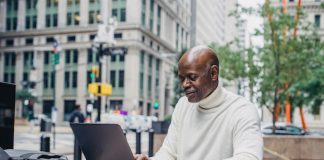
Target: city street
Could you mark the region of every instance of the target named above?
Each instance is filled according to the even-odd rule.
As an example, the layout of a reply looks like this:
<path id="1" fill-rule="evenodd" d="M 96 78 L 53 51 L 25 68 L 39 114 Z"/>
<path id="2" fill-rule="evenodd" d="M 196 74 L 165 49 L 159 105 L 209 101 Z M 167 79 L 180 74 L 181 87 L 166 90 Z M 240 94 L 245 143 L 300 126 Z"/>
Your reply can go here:
<path id="1" fill-rule="evenodd" d="M 42 134 L 38 131 L 40 130 L 39 126 L 35 126 L 31 129 L 30 125 L 24 124 L 18 124 L 20 125 L 15 125 L 14 148 L 14 149 L 33 150 L 40 150 L 40 138 Z M 53 134 L 49 134 L 51 137 L 50 148 L 50 152 L 60 154 L 66 155 L 67 156 L 69 160 L 73 159 L 73 155 L 74 137 L 72 131 L 68 125 L 64 125 L 66 126 L 60 126 L 56 127 L 56 132 L 55 147 L 54 149 L 53 142 L 54 144 Z M 142 132 L 141 142 L 142 140 L 141 149 L 142 153 L 147 154 L 148 152 L 148 135 L 145 131 L 143 134 Z M 126 136 L 129 144 L 133 152 L 134 154 L 135 152 L 135 133 L 133 132 L 128 132 Z"/>

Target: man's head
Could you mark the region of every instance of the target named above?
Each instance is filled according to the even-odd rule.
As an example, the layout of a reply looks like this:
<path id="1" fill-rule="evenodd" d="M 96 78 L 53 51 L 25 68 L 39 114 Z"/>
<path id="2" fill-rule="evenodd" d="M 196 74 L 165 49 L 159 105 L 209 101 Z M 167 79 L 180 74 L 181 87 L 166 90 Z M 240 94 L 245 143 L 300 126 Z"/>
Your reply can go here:
<path id="1" fill-rule="evenodd" d="M 190 102 L 198 102 L 203 99 L 209 95 L 217 88 L 218 84 L 219 61 L 214 51 L 206 46 L 196 46 L 187 51 L 180 59 L 178 65 L 178 75 L 180 80 L 181 86 L 182 86 L 189 101 Z"/>
<path id="2" fill-rule="evenodd" d="M 75 106 L 75 110 L 81 110 L 81 108 L 80 104 L 76 104 Z"/>

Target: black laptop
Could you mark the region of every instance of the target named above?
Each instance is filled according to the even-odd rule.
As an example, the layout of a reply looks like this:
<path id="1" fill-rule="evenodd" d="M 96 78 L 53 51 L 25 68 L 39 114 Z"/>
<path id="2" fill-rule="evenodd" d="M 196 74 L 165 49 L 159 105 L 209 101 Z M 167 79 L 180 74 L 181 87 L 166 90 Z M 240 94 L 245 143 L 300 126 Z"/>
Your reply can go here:
<path id="1" fill-rule="evenodd" d="M 84 155 L 87 160 L 134 160 L 134 157 L 126 138 L 121 128 L 118 124 L 112 124 L 90 123 L 71 123 L 71 127 L 76 138 Z"/>
<path id="2" fill-rule="evenodd" d="M 0 147 L 4 149 L 13 149 L 14 135 L 14 128 L 15 104 L 15 100 L 16 86 L 13 84 L 2 82 L 0 82 Z"/>

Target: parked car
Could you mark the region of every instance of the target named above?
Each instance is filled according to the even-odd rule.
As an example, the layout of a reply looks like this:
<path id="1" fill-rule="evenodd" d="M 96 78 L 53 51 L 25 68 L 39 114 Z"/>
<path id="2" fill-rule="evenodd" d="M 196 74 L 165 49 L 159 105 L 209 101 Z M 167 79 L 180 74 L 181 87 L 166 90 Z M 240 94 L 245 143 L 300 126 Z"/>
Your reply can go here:
<path id="1" fill-rule="evenodd" d="M 266 135 L 273 135 L 271 134 L 280 135 L 305 135 L 306 133 L 303 128 L 298 127 L 292 124 L 288 125 L 284 123 L 276 123 L 275 128 L 275 133 L 272 133 L 273 125 L 274 124 L 270 124 L 262 125 L 261 130 L 262 133 Z"/>

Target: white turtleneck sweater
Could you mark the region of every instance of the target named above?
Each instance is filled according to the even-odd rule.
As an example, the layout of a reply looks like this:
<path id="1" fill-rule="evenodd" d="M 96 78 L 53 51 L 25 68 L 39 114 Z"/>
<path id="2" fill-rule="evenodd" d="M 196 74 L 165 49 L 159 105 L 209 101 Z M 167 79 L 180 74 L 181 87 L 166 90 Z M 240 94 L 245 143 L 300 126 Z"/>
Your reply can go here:
<path id="1" fill-rule="evenodd" d="M 186 97 L 182 97 L 177 104 L 172 117 L 172 121 L 165 139 L 162 146 L 155 156 L 150 159 L 154 160 L 232 160 L 261 160 L 263 156 L 263 142 L 262 135 L 260 131 L 260 121 L 257 112 L 256 107 L 251 103 L 242 97 L 231 93 L 219 86 L 213 93 L 204 99 L 197 103 L 189 103 Z"/>

